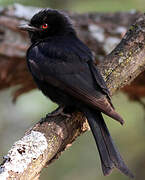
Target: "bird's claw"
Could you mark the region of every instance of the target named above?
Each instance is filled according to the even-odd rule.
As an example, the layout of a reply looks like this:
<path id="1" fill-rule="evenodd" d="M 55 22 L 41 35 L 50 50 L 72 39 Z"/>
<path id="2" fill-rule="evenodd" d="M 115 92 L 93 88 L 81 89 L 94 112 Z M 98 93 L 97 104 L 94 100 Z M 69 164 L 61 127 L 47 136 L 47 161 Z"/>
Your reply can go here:
<path id="1" fill-rule="evenodd" d="M 46 117 L 46 118 L 53 117 L 60 115 L 64 116 L 68 118 L 72 117 L 71 116 L 71 115 L 63 112 L 64 108 L 65 107 L 59 107 L 54 111 L 52 112 L 47 114 Z"/>
<path id="2" fill-rule="evenodd" d="M 62 112 L 59 114 L 68 118 L 72 117 L 70 116 L 72 115 Z"/>
<path id="3" fill-rule="evenodd" d="M 70 116 L 72 115 L 62 112 L 58 113 L 52 112 L 53 113 L 48 113 L 46 116 L 46 118 L 54 117 L 60 115 L 64 116 L 68 118 L 72 117 Z"/>

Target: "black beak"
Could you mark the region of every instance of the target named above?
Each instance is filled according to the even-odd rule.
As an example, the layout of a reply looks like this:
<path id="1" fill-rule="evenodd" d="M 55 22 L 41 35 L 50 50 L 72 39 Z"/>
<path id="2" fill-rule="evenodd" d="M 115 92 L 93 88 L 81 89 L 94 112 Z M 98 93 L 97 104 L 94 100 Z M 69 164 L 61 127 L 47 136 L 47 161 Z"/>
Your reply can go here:
<path id="1" fill-rule="evenodd" d="M 26 24 L 18 26 L 18 28 L 24 31 L 40 31 L 40 29 L 36 27 L 28 25 L 29 24 Z"/>

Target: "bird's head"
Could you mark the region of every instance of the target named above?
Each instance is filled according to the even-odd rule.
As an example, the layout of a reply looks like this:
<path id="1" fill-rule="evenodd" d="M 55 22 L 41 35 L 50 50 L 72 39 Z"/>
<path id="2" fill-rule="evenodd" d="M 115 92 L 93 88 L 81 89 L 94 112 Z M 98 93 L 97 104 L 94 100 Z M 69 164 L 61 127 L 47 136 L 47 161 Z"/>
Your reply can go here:
<path id="1" fill-rule="evenodd" d="M 43 39 L 54 36 L 63 36 L 66 34 L 71 33 L 75 33 L 75 32 L 70 21 L 68 17 L 61 12 L 60 12 L 56 10 L 49 9 L 46 9 L 42 10 L 33 16 L 29 24 L 20 26 L 20 29 L 24 30 L 29 32 L 30 38 L 32 42 L 36 42 Z"/>

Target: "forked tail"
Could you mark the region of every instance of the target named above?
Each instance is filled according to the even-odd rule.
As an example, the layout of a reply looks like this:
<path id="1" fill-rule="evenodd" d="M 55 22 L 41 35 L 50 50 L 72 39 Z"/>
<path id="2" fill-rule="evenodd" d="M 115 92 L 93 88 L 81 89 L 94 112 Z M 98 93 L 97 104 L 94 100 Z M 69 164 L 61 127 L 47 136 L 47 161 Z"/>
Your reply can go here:
<path id="1" fill-rule="evenodd" d="M 88 120 L 88 122 L 92 131 L 94 137 L 97 145 L 100 156 L 102 166 L 103 174 L 105 175 L 109 175 L 114 167 L 115 167 L 121 171 L 124 174 L 131 178 L 135 177 L 133 175 L 124 162 L 112 139 L 110 134 L 105 123 L 102 115 L 101 112 L 94 110 L 86 108 L 84 108 L 83 111 Z"/>

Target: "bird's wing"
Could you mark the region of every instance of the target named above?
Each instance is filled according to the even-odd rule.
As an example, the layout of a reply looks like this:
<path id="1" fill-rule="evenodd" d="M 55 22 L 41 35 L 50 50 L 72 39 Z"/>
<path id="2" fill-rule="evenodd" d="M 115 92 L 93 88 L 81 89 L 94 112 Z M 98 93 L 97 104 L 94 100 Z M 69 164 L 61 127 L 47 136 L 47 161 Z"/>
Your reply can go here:
<path id="1" fill-rule="evenodd" d="M 98 69 L 94 64 L 92 61 L 89 61 L 88 63 L 93 76 L 96 82 L 100 87 L 103 92 L 110 98 L 110 93 L 103 78 Z"/>
<path id="2" fill-rule="evenodd" d="M 73 50 L 68 54 L 67 59 L 65 59 L 67 57 L 61 56 L 59 57 L 64 59 L 60 60 L 58 56 L 56 55 L 52 57 L 51 53 L 47 51 L 47 54 L 42 53 L 41 44 L 40 47 L 36 47 L 39 49 L 38 53 L 35 52 L 33 47 L 33 50 L 30 50 L 27 56 L 30 70 L 35 77 L 46 82 L 47 82 L 60 89 L 84 103 L 95 108 L 99 109 L 99 110 L 122 123 L 123 121 L 121 117 L 115 112 L 111 104 L 105 94 L 103 94 L 100 90 L 100 85 L 96 82 L 98 81 L 94 81 L 94 77 L 92 75 L 91 70 L 89 66 L 88 61 L 82 61 L 81 57 L 77 55 L 77 53 Z M 44 45 L 43 43 L 43 47 L 44 49 Z"/>

